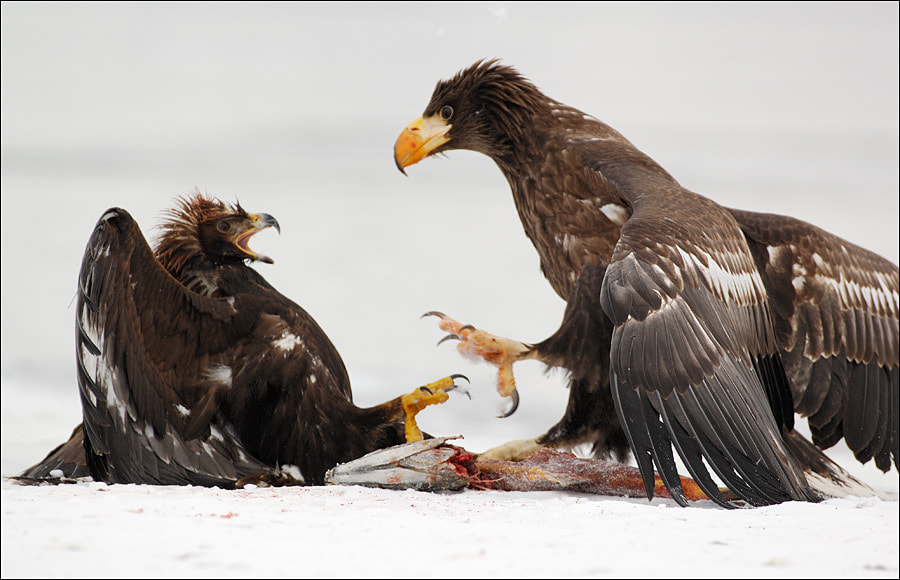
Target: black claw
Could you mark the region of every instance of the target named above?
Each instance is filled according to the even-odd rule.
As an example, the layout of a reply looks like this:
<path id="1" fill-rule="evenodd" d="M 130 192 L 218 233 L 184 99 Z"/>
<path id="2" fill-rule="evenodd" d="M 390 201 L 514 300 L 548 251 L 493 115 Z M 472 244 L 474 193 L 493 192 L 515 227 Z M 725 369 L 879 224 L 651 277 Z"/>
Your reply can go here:
<path id="1" fill-rule="evenodd" d="M 472 384 L 468 377 L 462 374 L 453 374 L 449 376 L 454 382 L 453 386 L 446 390 L 454 390 L 462 388 L 455 383 L 456 379 L 464 379 L 467 383 Z M 461 392 L 467 396 L 471 400 L 472 398 L 470 393 L 467 389 L 463 389 Z"/>
<path id="2" fill-rule="evenodd" d="M 466 324 L 459 329 L 459 332 L 462 332 L 464 330 L 471 330 L 473 331 L 477 329 L 472 325 L 470 324 Z"/>
<path id="3" fill-rule="evenodd" d="M 419 318 L 423 318 L 427 316 L 435 316 L 440 318 L 442 319 L 447 317 L 444 313 L 437 311 L 429 311 L 425 313 Z"/>
<path id="4" fill-rule="evenodd" d="M 398 169 L 403 175 L 408 177 L 403 166 L 400 161 L 395 158 L 395 164 Z"/>
<path id="5" fill-rule="evenodd" d="M 434 394 L 433 391 L 426 386 L 423 386 L 419 387 L 420 392 L 421 391 L 426 391 L 429 395 L 433 395 Z"/>
<path id="6" fill-rule="evenodd" d="M 448 335 L 444 337 L 439 341 L 438 342 L 436 346 L 438 346 L 443 343 L 449 340 L 461 340 L 460 336 L 456 334 L 448 334 Z"/>
<path id="7" fill-rule="evenodd" d="M 502 414 L 498 415 L 498 418 L 506 418 L 510 416 L 515 413 L 519 405 L 519 395 L 517 390 L 514 390 L 510 396 L 512 399 L 512 405 L 510 409 Z"/>

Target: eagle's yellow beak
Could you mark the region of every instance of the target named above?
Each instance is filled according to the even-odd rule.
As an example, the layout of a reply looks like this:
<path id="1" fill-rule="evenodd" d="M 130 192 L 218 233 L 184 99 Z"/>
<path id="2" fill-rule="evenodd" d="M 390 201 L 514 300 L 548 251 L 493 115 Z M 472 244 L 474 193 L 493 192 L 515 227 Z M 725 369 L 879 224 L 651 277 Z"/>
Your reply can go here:
<path id="1" fill-rule="evenodd" d="M 401 133 L 397 139 L 394 148 L 395 163 L 400 171 L 405 174 L 404 168 L 420 161 L 432 153 L 440 146 L 450 141 L 448 134 L 452 126 L 438 116 L 432 116 L 426 118 L 420 117 L 411 122 Z"/>
<path id="2" fill-rule="evenodd" d="M 259 214 L 248 214 L 248 217 L 251 221 L 246 230 L 235 236 L 234 243 L 237 248 L 252 259 L 267 263 L 274 263 L 272 258 L 255 252 L 249 248 L 249 242 L 251 237 L 257 233 L 269 227 L 274 227 L 280 234 L 280 225 L 274 217 L 264 212 Z"/>

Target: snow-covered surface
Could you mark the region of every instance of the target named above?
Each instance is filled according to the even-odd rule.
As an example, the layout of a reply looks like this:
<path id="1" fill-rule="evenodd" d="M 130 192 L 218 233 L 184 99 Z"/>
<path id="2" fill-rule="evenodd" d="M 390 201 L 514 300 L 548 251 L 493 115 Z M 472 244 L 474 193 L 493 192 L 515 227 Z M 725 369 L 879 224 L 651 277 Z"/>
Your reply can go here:
<path id="1" fill-rule="evenodd" d="M 725 205 L 795 215 L 898 262 L 898 4 L 879 4 L 328 4 L 43 4 L 2 2 L 2 475 L 17 474 L 66 438 L 81 416 L 74 380 L 74 282 L 85 242 L 97 218 L 110 206 L 125 207 L 149 233 L 173 197 L 194 187 L 277 217 L 284 233 L 259 235 L 253 245 L 277 263 L 257 267 L 275 286 L 309 310 L 337 345 L 351 374 L 356 402 L 370 406 L 449 373 L 462 372 L 472 379 L 471 400 L 460 396 L 419 416 L 422 428 L 439 435 L 464 434 L 463 445 L 473 451 L 542 432 L 558 419 L 565 405 L 564 378 L 528 361 L 515 370 L 523 401 L 517 414 L 500 421 L 492 368 L 461 359 L 424 314 L 434 308 L 502 335 L 533 342 L 552 333 L 564 308 L 540 273 L 537 257 L 516 216 L 506 182 L 488 159 L 461 151 L 397 172 L 391 157 L 392 142 L 407 122 L 422 112 L 435 82 L 484 57 L 503 57 L 554 97 L 605 120 L 668 169 L 682 184 Z M 558 576 L 898 576 L 898 476 L 853 461 L 841 443 L 829 453 L 845 467 L 894 500 L 846 499 L 729 512 L 710 505 L 682 510 L 667 502 L 555 493 L 468 492 L 435 494 L 350 488 L 224 490 L 91 484 L 29 489 L 2 482 L 2 576 Z"/>

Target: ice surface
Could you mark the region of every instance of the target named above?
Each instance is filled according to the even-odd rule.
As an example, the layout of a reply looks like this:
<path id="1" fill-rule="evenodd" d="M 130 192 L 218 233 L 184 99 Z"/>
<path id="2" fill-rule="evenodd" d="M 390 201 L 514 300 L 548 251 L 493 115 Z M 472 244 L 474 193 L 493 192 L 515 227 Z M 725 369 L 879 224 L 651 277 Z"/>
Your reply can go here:
<path id="1" fill-rule="evenodd" d="M 464 151 L 422 162 L 400 175 L 391 158 L 393 141 L 406 124 L 423 111 L 435 83 L 482 57 L 502 57 L 553 97 L 610 123 L 689 188 L 728 206 L 794 215 L 898 262 L 898 4 L 467 3 L 463 4 L 46 4 L 2 2 L 2 69 L 2 475 L 16 474 L 64 440 L 80 418 L 73 351 L 75 279 L 89 232 L 107 207 L 124 207 L 149 232 L 173 197 L 195 188 L 278 218 L 283 230 L 254 237 L 254 248 L 276 260 L 258 271 L 314 316 L 343 354 L 359 405 L 373 405 L 454 372 L 470 377 L 472 400 L 458 396 L 419 415 L 421 428 L 438 435 L 465 435 L 462 445 L 473 451 L 542 433 L 561 416 L 565 405 L 564 377 L 531 361 L 516 366 L 522 405 L 514 416 L 499 421 L 493 369 L 461 359 L 424 312 L 435 309 L 499 335 L 535 343 L 556 330 L 564 306 L 540 274 L 537 254 L 523 233 L 505 179 L 486 157 Z M 642 501 L 558 493 L 476 492 L 443 495 L 353 488 L 218 490 L 89 484 L 29 489 L 2 483 L 2 576 L 113 576 L 624 576 L 809 576 L 898 577 L 898 502 L 843 500 L 736 511 L 675 508 L 669 500 Z M 898 476 L 856 464 L 839 443 L 831 455 L 873 487 L 897 494 Z"/>

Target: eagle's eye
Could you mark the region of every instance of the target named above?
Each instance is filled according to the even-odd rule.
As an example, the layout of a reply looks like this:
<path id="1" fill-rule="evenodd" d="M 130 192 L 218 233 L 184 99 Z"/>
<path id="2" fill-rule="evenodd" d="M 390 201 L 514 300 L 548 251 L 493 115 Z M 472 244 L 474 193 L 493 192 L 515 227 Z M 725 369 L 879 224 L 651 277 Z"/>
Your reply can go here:
<path id="1" fill-rule="evenodd" d="M 231 224 L 227 221 L 221 221 L 217 223 L 217 230 L 222 233 L 226 233 L 230 231 L 231 227 Z"/>
<path id="2" fill-rule="evenodd" d="M 448 105 L 444 105 L 440 111 L 441 118 L 445 120 L 449 120 L 453 114 L 453 108 Z"/>

